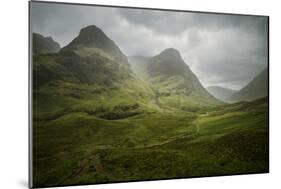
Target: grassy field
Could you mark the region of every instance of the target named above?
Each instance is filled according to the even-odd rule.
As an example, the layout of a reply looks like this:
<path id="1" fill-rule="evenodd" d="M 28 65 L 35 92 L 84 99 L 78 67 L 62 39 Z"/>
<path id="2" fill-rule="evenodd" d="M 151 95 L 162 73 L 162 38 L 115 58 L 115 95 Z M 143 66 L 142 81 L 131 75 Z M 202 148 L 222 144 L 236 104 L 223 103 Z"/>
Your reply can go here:
<path id="1" fill-rule="evenodd" d="M 179 109 L 167 109 L 159 107 L 152 97 L 142 97 L 138 102 L 129 104 L 119 106 L 121 98 L 117 96 L 115 102 L 114 97 L 110 104 L 100 99 L 78 103 L 69 108 L 61 109 L 57 108 L 57 111 L 34 114 L 33 130 L 34 134 L 34 187 L 80 184 L 114 182 L 138 180 L 146 180 L 203 176 L 252 173 L 268 172 L 268 99 L 263 99 L 252 102 L 223 105 L 215 108 L 203 109 L 199 111 L 186 111 Z M 98 110 L 88 109 L 99 100 L 103 107 Z M 141 103 L 142 98 L 150 99 L 151 104 Z M 125 102 L 131 102 L 127 98 Z M 76 104 L 74 99 L 72 104 Z"/>

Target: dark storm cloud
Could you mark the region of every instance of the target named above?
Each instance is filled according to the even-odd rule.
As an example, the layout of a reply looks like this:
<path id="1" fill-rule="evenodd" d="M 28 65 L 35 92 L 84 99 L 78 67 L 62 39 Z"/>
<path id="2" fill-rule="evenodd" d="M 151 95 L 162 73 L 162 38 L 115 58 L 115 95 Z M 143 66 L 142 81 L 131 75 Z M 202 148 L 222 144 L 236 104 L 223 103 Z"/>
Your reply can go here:
<path id="1" fill-rule="evenodd" d="M 162 51 L 163 49 L 172 47 L 178 49 L 181 53 L 185 61 L 205 86 L 212 85 L 218 85 L 238 89 L 245 85 L 263 69 L 267 66 L 267 21 L 265 17 L 257 17 L 211 14 L 205 14 L 186 12 L 154 11 L 149 10 L 106 8 L 100 7 L 78 6 L 57 4 L 33 3 L 32 10 L 32 26 L 33 32 L 37 32 L 47 36 L 51 36 L 63 46 L 69 43 L 74 37 L 78 35 L 80 29 L 85 26 L 94 24 L 101 28 L 109 37 L 115 41 L 125 54 L 129 55 L 140 54 L 152 56 Z"/>

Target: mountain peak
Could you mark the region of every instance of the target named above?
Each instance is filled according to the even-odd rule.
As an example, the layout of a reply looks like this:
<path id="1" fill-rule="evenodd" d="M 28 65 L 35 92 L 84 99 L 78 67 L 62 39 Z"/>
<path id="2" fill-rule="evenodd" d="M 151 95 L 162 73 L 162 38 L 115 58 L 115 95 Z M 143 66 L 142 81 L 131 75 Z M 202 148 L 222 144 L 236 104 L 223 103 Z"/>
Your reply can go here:
<path id="1" fill-rule="evenodd" d="M 126 57 L 115 43 L 115 42 L 110 39 L 101 29 L 94 25 L 90 25 L 81 29 L 78 36 L 65 47 L 64 49 L 74 49 L 82 47 L 92 47 L 100 49 L 109 54 L 113 56 L 118 60 L 127 62 L 127 58 Z"/>
<path id="2" fill-rule="evenodd" d="M 141 77 L 145 77 L 150 83 L 151 87 L 155 90 L 157 95 L 161 97 L 163 96 L 162 100 L 165 101 L 165 98 L 168 97 L 177 96 L 177 100 L 180 95 L 181 99 L 186 99 L 190 100 L 195 103 L 194 105 L 198 103 L 204 106 L 220 104 L 221 102 L 208 93 L 202 85 L 197 77 L 187 65 L 182 58 L 179 51 L 173 48 L 169 48 L 164 50 L 157 55 L 152 57 L 148 60 L 146 64 L 138 64 L 138 65 L 143 65 L 144 69 L 138 69 L 137 71 L 142 71 L 137 74 Z M 179 106 L 184 107 L 189 110 L 191 104 L 184 105 L 181 100 L 180 101 L 176 100 L 178 101 L 174 101 L 172 106 Z M 135 63 L 136 66 L 138 61 L 132 59 Z M 142 73 L 145 69 L 146 73 Z M 168 103 L 172 103 L 168 99 Z"/>
<path id="3" fill-rule="evenodd" d="M 55 41 L 54 41 L 52 37 L 45 37 L 42 35 L 38 33 L 33 33 L 32 36 L 33 48 L 33 52 L 34 54 L 55 53 L 59 51 L 60 49 L 60 45 Z"/>
<path id="4" fill-rule="evenodd" d="M 101 29 L 94 25 L 90 25 L 90 26 L 85 27 L 80 30 L 79 34 L 80 38 L 81 36 L 85 37 L 89 37 L 88 38 L 89 41 L 87 42 L 91 42 L 90 40 L 95 38 L 98 37 L 107 38 L 107 37 Z"/>
<path id="5" fill-rule="evenodd" d="M 114 42 L 106 36 L 106 35 L 101 29 L 94 25 L 90 25 L 81 29 L 78 36 L 67 46 L 69 47 L 73 47 L 81 45 L 90 46 L 94 46 L 98 48 L 102 48 L 104 49 L 106 45 L 112 45 Z"/>
<path id="6" fill-rule="evenodd" d="M 155 56 L 150 59 L 149 69 L 149 73 L 154 74 L 167 74 L 171 75 L 172 74 L 176 75 L 186 73 L 186 70 L 189 69 L 187 65 L 186 65 L 179 52 L 179 51 L 173 48 L 170 48 L 163 50 L 161 53 Z"/>
<path id="7" fill-rule="evenodd" d="M 180 58 L 180 52 L 176 49 L 172 48 L 168 48 L 164 50 L 159 54 L 163 54 L 161 55 L 165 54 L 173 56 L 179 56 Z"/>
<path id="8" fill-rule="evenodd" d="M 175 60 L 179 60 L 176 62 L 183 62 L 182 59 L 182 58 L 179 51 L 176 49 L 172 48 L 168 48 L 164 50 L 158 55 L 161 57 Z"/>

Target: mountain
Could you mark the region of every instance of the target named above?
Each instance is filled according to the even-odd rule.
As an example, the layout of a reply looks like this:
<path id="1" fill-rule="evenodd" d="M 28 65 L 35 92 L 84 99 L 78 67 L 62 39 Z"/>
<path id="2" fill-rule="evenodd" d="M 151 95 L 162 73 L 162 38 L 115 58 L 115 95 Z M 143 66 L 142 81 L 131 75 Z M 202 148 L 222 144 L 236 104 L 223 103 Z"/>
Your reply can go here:
<path id="1" fill-rule="evenodd" d="M 83 112 L 104 119 L 119 119 L 132 116 L 138 114 L 159 111 L 174 111 L 180 109 L 186 111 L 196 111 L 202 108 L 222 104 L 205 90 L 195 75 L 189 68 L 182 59 L 180 53 L 174 49 L 167 49 L 153 57 L 139 57 L 140 62 L 144 67 L 145 77 L 140 76 L 133 73 L 134 66 L 130 65 L 126 56 L 115 43 L 102 30 L 95 26 L 88 26 L 81 29 L 78 35 L 66 46 L 56 53 L 52 53 L 42 54 L 34 53 L 33 60 L 33 85 L 34 109 L 37 114 L 33 116 L 39 120 L 52 118 L 64 114 L 74 112 Z"/>
<path id="2" fill-rule="evenodd" d="M 137 70 L 142 70 L 142 74 L 138 74 L 141 72 L 136 72 L 137 75 L 147 81 L 152 89 L 153 89 L 157 97 L 157 102 L 163 106 L 167 106 L 180 108 L 186 110 L 196 110 L 200 107 L 204 107 L 216 105 L 222 103 L 216 99 L 206 91 L 194 73 L 190 69 L 181 57 L 180 53 L 176 49 L 170 48 L 166 49 L 159 54 L 150 58 L 130 59 L 130 63 L 134 68 L 136 64 L 141 67 Z M 142 60 L 138 62 L 134 60 Z"/>
<path id="3" fill-rule="evenodd" d="M 110 119 L 117 119 L 122 117 L 131 116 L 142 110 L 148 111 L 157 106 L 149 99 L 153 99 L 153 92 L 148 85 L 136 77 L 133 73 L 128 62 L 127 58 L 117 45 L 96 26 L 89 26 L 82 29 L 74 40 L 64 47 L 58 53 L 52 54 L 34 54 L 33 59 L 33 86 L 34 106 L 35 112 L 40 112 L 40 115 L 35 115 L 35 119 L 45 119 L 45 114 L 49 116 L 48 112 L 53 112 L 60 115 L 71 112 L 83 112 L 103 118 Z"/>
<path id="4" fill-rule="evenodd" d="M 227 99 L 232 95 L 237 92 L 236 90 L 232 90 L 232 89 L 225 88 L 218 86 L 210 86 L 205 89 L 211 94 L 218 99 L 222 100 L 223 101 L 227 102 Z"/>
<path id="5" fill-rule="evenodd" d="M 228 100 L 233 102 L 242 101 L 253 101 L 253 100 L 265 97 L 269 96 L 268 95 L 268 68 L 266 68 L 260 73 L 251 81 L 243 88 L 239 91 L 230 96 Z"/>
<path id="6" fill-rule="evenodd" d="M 151 58 L 148 67 L 147 71 L 151 76 L 155 76 L 163 74 L 166 75 L 182 75 L 187 73 L 188 76 L 194 75 L 182 59 L 180 54 L 176 49 L 171 48 L 167 49 L 166 49 L 159 54 Z"/>
<path id="7" fill-rule="evenodd" d="M 116 60 L 123 62 L 127 62 L 127 57 L 126 57 L 115 43 L 115 42 L 110 39 L 101 29 L 94 25 L 90 25 L 80 30 L 80 32 L 78 36 L 73 40 L 65 47 L 64 46 L 63 50 L 68 50 L 72 49 L 73 50 L 77 50 L 81 48 L 94 48 L 99 49 L 110 55 Z"/>
<path id="8" fill-rule="evenodd" d="M 48 82 L 50 82 L 54 79 L 58 79 L 66 81 L 108 86 L 112 86 L 125 79 L 132 76 L 132 72 L 129 66 L 128 61 L 126 57 L 116 44 L 109 38 L 105 35 L 103 31 L 95 26 L 89 26 L 82 29 L 77 37 L 69 44 L 61 49 L 56 55 L 41 56 L 40 58 L 44 64 L 39 64 L 40 61 L 34 61 L 41 67 L 46 67 L 42 73 L 38 71 L 36 74 L 49 74 Z M 47 66 L 47 64 L 56 64 L 57 69 L 51 69 L 51 65 Z M 45 58 L 50 59 L 50 61 L 46 62 Z M 35 79 L 35 84 L 39 83 Z M 35 57 L 36 60 L 40 57 Z M 36 77 L 40 79 L 40 76 Z M 37 68 L 35 64 L 35 69 Z"/>
<path id="9" fill-rule="evenodd" d="M 32 37 L 33 49 L 33 54 L 40 54 L 51 53 L 55 53 L 59 51 L 60 49 L 60 45 L 50 37 L 45 37 L 37 33 L 33 33 Z"/>

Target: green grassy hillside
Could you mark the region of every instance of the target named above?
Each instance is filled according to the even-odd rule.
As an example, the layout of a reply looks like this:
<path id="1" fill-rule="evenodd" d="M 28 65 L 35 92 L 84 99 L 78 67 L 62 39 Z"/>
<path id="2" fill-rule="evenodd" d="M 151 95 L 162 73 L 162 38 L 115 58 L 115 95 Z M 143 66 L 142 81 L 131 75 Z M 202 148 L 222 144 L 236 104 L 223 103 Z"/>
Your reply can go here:
<path id="1" fill-rule="evenodd" d="M 242 103 L 215 108 L 199 113 L 188 113 L 180 111 L 173 113 L 164 113 L 156 112 L 144 113 L 118 120 L 110 120 L 94 116 L 84 112 L 73 112 L 48 121 L 36 121 L 34 125 L 34 148 L 35 153 L 34 162 L 35 186 L 44 186 L 112 182 L 122 181 L 188 177 L 216 175 L 267 172 L 268 168 L 268 109 L 267 99 L 249 103 Z"/>
<path id="2" fill-rule="evenodd" d="M 51 54 L 35 54 L 33 60 L 33 89 L 34 119 L 37 120 L 56 118 L 68 113 L 80 111 L 101 117 L 111 117 L 111 119 L 118 119 L 119 115 L 121 117 L 137 114 L 144 111 L 154 111 L 159 108 L 153 103 L 154 99 L 153 92 L 146 83 L 140 80 L 132 73 L 126 57 L 120 50 L 113 54 L 97 47 L 82 43 L 78 43 L 78 38 L 83 38 L 83 29 L 79 36 L 74 41 L 79 46 L 74 46 L 71 42 L 70 46 L 64 47 L 60 52 Z M 93 30 L 93 35 L 97 35 L 94 27 L 89 27 Z M 107 40 L 107 36 L 103 33 L 105 40 Z M 112 47 L 112 49 L 120 49 L 117 47 Z M 113 45 L 115 45 L 112 41 L 108 41 Z M 116 56 L 122 58 L 116 60 Z M 91 35 L 87 31 L 86 35 Z"/>

